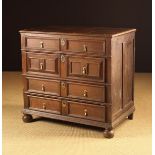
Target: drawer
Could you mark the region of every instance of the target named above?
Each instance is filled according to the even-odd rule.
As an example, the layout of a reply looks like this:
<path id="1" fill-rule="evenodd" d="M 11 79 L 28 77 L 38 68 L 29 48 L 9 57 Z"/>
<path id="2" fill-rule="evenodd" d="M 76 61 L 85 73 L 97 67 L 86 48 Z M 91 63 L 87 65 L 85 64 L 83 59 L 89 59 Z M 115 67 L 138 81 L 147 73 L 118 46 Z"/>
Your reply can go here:
<path id="1" fill-rule="evenodd" d="M 105 40 L 101 40 L 97 39 L 99 40 L 93 39 L 95 40 L 89 39 L 78 39 L 72 38 L 74 39 L 70 38 L 72 39 L 61 39 L 61 50 L 64 51 L 78 52 L 85 53 L 100 53 L 105 54 Z"/>
<path id="2" fill-rule="evenodd" d="M 59 114 L 61 113 L 61 101 L 57 99 L 49 99 L 45 98 L 33 97 L 29 97 L 29 109 L 31 109 L 36 110 L 49 112 Z"/>
<path id="3" fill-rule="evenodd" d="M 46 38 L 42 38 L 28 37 L 26 40 L 26 47 L 29 48 L 40 49 L 55 50 L 59 50 L 59 39 Z"/>
<path id="4" fill-rule="evenodd" d="M 83 103 L 71 102 L 69 100 L 68 105 L 68 110 L 69 108 L 68 112 L 69 116 L 79 117 L 83 118 L 88 119 L 99 121 L 105 122 L 105 107 L 103 106 L 91 105 Z"/>
<path id="5" fill-rule="evenodd" d="M 31 92 L 44 93 L 49 94 L 56 95 L 60 96 L 60 82 L 56 80 L 44 80 L 32 78 L 33 79 L 27 79 L 28 81 L 28 91 Z"/>
<path id="6" fill-rule="evenodd" d="M 65 96 L 69 97 L 82 99 L 91 100 L 99 101 L 101 102 L 105 102 L 105 87 L 100 85 L 84 84 L 80 83 L 68 82 L 61 82 L 61 95 L 67 97 Z"/>
<path id="7" fill-rule="evenodd" d="M 61 69 L 61 71 L 64 78 L 68 77 L 69 78 L 82 78 L 86 80 L 86 79 L 91 80 L 100 80 L 104 82 L 105 66 L 105 58 L 101 58 L 83 57 L 79 57 L 66 55 L 65 58 L 65 59 L 61 64 L 62 71 Z M 66 74 L 65 72 L 66 69 Z"/>
<path id="8" fill-rule="evenodd" d="M 51 74 L 53 76 L 60 76 L 60 63 L 59 54 L 52 54 L 36 53 L 27 53 L 27 72 L 33 74 L 31 73 L 38 74 L 36 73 L 43 74 Z"/>

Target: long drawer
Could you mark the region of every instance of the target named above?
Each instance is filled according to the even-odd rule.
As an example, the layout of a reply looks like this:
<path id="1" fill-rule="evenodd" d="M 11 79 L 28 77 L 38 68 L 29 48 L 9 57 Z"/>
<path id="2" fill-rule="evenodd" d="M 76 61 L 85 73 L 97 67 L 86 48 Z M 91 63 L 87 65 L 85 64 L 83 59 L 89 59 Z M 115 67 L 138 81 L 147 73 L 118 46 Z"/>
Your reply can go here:
<path id="1" fill-rule="evenodd" d="M 104 106 L 89 104 L 81 102 L 77 102 L 64 100 L 48 98 L 42 98 L 34 96 L 29 96 L 29 109 L 34 110 L 42 111 L 44 112 L 48 112 L 52 113 L 59 114 L 72 117 L 76 117 L 84 119 L 94 120 L 98 121 L 105 122 L 105 106 Z"/>
<path id="2" fill-rule="evenodd" d="M 90 54 L 94 53 L 98 55 L 105 55 L 106 48 L 106 44 L 105 39 L 101 39 L 101 38 L 95 40 L 89 37 L 85 38 L 81 38 L 79 39 L 76 37 L 75 36 L 71 37 L 65 36 L 62 38 L 58 38 L 58 37 L 53 35 L 53 36 L 48 37 L 40 36 L 27 36 L 25 42 L 25 47 L 29 49 L 34 49 L 43 50 L 62 51 L 65 53 L 71 52 L 74 53 L 79 54 L 77 53 L 84 54 Z"/>
<path id="3" fill-rule="evenodd" d="M 28 92 L 32 93 L 47 94 L 71 98 L 75 98 L 85 100 L 91 100 L 101 102 L 105 102 L 105 86 L 103 85 L 90 84 L 74 82 L 66 81 L 52 80 L 33 78 L 27 78 L 28 88 L 27 87 Z"/>
<path id="4" fill-rule="evenodd" d="M 33 75 L 37 74 L 58 77 L 73 79 L 92 80 L 99 80 L 104 82 L 105 80 L 105 58 L 82 57 L 78 56 L 67 55 L 53 54 L 45 53 L 41 52 L 39 53 L 27 52 L 26 57 L 26 70 L 28 74 L 33 74 Z"/>

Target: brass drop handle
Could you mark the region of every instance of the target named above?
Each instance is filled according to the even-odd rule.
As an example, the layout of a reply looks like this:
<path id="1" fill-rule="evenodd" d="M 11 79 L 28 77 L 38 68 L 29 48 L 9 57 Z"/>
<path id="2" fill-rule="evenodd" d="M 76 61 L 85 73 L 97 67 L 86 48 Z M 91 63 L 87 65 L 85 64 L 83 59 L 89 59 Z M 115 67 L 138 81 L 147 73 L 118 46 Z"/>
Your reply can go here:
<path id="1" fill-rule="evenodd" d="M 88 91 L 86 90 L 83 91 L 83 96 L 86 97 L 88 96 Z"/>
<path id="2" fill-rule="evenodd" d="M 65 82 L 61 82 L 61 85 L 62 89 L 65 89 L 66 85 Z"/>
<path id="3" fill-rule="evenodd" d="M 87 52 L 87 46 L 85 45 L 83 45 L 83 51 L 86 52 Z"/>
<path id="4" fill-rule="evenodd" d="M 44 84 L 42 84 L 41 89 L 43 91 L 45 91 L 45 87 Z"/>
<path id="5" fill-rule="evenodd" d="M 87 74 L 87 69 L 84 65 L 84 67 L 82 67 L 82 74 L 85 75 Z"/>
<path id="6" fill-rule="evenodd" d="M 43 103 L 43 108 L 45 111 L 46 107 L 46 103 Z"/>
<path id="7" fill-rule="evenodd" d="M 63 47 L 66 43 L 66 40 L 62 38 L 61 40 L 61 44 Z"/>
<path id="8" fill-rule="evenodd" d="M 44 48 L 44 42 L 42 40 L 40 43 L 40 47 L 43 48 Z"/>
<path id="9" fill-rule="evenodd" d="M 43 63 L 40 63 L 40 70 L 43 70 Z"/>
<path id="10" fill-rule="evenodd" d="M 65 108 L 66 106 L 66 102 L 62 102 L 62 107 Z"/>
<path id="11" fill-rule="evenodd" d="M 84 115 L 87 116 L 88 116 L 88 114 L 87 109 L 84 109 Z"/>

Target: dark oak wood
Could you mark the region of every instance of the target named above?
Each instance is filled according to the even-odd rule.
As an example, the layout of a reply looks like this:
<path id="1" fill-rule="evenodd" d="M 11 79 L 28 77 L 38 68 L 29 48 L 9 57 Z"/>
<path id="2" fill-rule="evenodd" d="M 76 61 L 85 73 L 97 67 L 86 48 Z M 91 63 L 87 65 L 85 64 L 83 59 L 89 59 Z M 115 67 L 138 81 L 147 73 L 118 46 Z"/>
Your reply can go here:
<path id="1" fill-rule="evenodd" d="M 22 118 L 23 122 L 28 123 L 32 122 L 33 118 L 32 119 L 32 115 L 28 114 L 24 114 Z"/>
<path id="2" fill-rule="evenodd" d="M 34 74 L 38 73 L 41 74 L 48 74 L 55 76 L 59 76 L 60 72 L 59 62 L 60 64 L 59 55 L 57 54 L 51 54 L 37 53 L 27 52 L 27 64 L 26 69 L 29 74 Z"/>
<path id="3" fill-rule="evenodd" d="M 94 100 L 96 101 L 105 102 L 105 86 L 86 84 L 76 83 L 70 82 L 66 82 L 66 88 L 62 89 L 62 91 L 66 91 L 67 92 L 63 95 L 66 96 L 74 98 L 81 98 L 87 100 Z"/>
<path id="4" fill-rule="evenodd" d="M 34 78 L 27 78 L 28 87 L 28 91 L 31 92 L 42 93 L 54 95 L 60 96 L 60 81 L 58 80 L 49 80 Z"/>
<path id="5" fill-rule="evenodd" d="M 134 105 L 134 68 L 135 46 L 135 29 L 115 28 L 91 27 L 48 27 L 46 28 L 37 28 L 20 31 L 21 35 L 22 64 L 24 88 L 24 100 L 23 121 L 26 122 L 32 121 L 32 115 L 36 115 L 61 120 L 80 123 L 104 128 L 104 137 L 111 138 L 115 135 L 112 129 L 128 117 L 128 119 L 133 119 Z"/>
<path id="6" fill-rule="evenodd" d="M 38 110 L 46 112 L 56 113 L 57 114 L 61 114 L 61 101 L 56 99 L 51 99 L 53 100 L 49 99 L 35 97 L 33 96 L 34 97 L 29 97 L 29 109 Z"/>
<path id="7" fill-rule="evenodd" d="M 39 27 L 28 29 L 21 30 L 20 33 L 27 33 L 44 34 L 55 34 L 57 35 L 62 34 L 66 35 L 67 34 L 72 35 L 76 35 L 93 36 L 101 36 L 112 37 L 121 35 L 126 34 L 131 32 L 135 32 L 136 29 L 122 28 L 117 28 L 101 27 L 70 27 L 51 26 L 45 27 Z"/>
<path id="8" fill-rule="evenodd" d="M 33 37 L 35 38 L 31 37 L 27 37 L 26 41 L 26 45 L 24 45 L 28 48 L 41 49 L 57 50 L 59 50 L 59 39 L 53 39 L 45 38 L 41 38 Z"/>
<path id="9" fill-rule="evenodd" d="M 105 138 L 113 138 L 114 136 L 114 131 L 110 129 L 105 129 L 103 133 Z"/>
<path id="10" fill-rule="evenodd" d="M 80 103 L 76 102 L 68 101 L 68 105 L 69 111 L 68 115 L 70 116 L 79 117 L 87 119 L 96 120 L 98 121 L 105 122 L 105 106 L 92 105 L 79 102 Z"/>
<path id="11" fill-rule="evenodd" d="M 133 120 L 133 113 L 129 115 L 128 118 L 129 120 Z"/>

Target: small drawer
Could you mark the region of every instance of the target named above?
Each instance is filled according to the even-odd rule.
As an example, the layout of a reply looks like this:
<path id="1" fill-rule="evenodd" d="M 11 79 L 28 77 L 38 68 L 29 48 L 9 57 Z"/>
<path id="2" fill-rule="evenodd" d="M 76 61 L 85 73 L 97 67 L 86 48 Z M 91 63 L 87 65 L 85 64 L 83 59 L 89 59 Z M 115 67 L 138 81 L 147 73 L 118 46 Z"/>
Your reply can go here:
<path id="1" fill-rule="evenodd" d="M 56 95 L 60 96 L 60 82 L 56 80 L 43 80 L 32 78 L 33 79 L 28 79 L 28 91 L 31 92 L 44 93 L 49 94 Z"/>
<path id="2" fill-rule="evenodd" d="M 81 99 L 92 100 L 101 102 L 105 102 L 105 87 L 100 85 L 84 84 L 80 83 L 68 82 L 61 82 L 61 92 L 62 96 L 66 96 L 69 97 Z"/>
<path id="3" fill-rule="evenodd" d="M 61 42 L 61 50 L 64 51 L 69 52 L 69 51 L 73 52 L 88 53 L 100 53 L 105 54 L 105 40 L 97 40 L 93 39 L 95 40 L 87 39 L 78 39 L 72 38 L 74 39 L 62 39 Z"/>
<path id="4" fill-rule="evenodd" d="M 44 111 L 58 114 L 61 114 L 61 101 L 57 99 L 42 98 L 36 97 L 31 97 L 33 96 L 29 97 L 29 109 Z"/>
<path id="5" fill-rule="evenodd" d="M 28 37 L 26 40 L 26 47 L 28 48 L 39 49 L 54 50 L 59 50 L 59 39 L 45 38 L 38 38 Z"/>
<path id="6" fill-rule="evenodd" d="M 83 103 L 71 102 L 70 101 L 68 102 L 69 114 L 70 116 L 79 117 L 92 120 L 100 121 L 105 122 L 105 107 L 103 106 L 91 105 Z"/>

